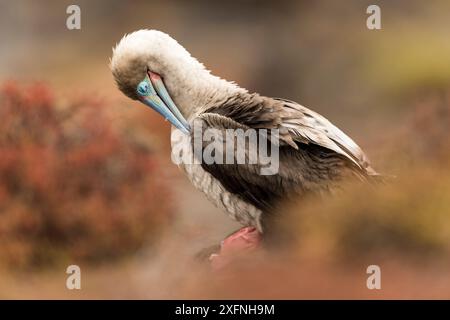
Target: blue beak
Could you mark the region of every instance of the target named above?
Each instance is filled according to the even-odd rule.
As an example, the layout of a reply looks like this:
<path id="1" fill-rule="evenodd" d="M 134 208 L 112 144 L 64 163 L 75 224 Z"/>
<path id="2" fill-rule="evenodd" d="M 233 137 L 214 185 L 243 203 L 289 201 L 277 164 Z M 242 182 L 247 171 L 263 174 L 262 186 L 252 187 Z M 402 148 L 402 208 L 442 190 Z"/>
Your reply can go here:
<path id="1" fill-rule="evenodd" d="M 166 88 L 162 79 L 158 74 L 148 71 L 147 75 L 143 81 L 141 81 L 137 87 L 137 93 L 141 102 L 150 107 L 156 111 L 177 128 L 186 134 L 190 134 L 190 126 L 177 107 L 171 98 Z"/>

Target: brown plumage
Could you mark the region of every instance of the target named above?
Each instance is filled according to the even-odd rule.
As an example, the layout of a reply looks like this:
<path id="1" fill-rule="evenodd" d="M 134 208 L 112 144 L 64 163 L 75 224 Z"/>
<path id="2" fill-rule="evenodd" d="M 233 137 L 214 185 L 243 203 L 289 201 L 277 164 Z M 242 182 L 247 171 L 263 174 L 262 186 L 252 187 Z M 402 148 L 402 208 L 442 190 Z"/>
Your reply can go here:
<path id="1" fill-rule="evenodd" d="M 261 175 L 258 164 L 227 164 L 201 164 L 202 168 L 216 179 L 230 193 L 262 211 L 261 222 L 265 226 L 264 218 L 269 216 L 279 202 L 287 198 L 302 196 L 313 193 L 323 195 L 334 191 L 344 179 L 353 177 L 364 181 L 376 179 L 378 175 L 370 165 L 368 159 L 359 147 L 347 136 L 322 116 L 292 101 L 264 97 L 257 94 L 246 93 L 227 98 L 225 102 L 204 109 L 195 119 L 202 121 L 204 129 L 211 128 L 222 130 L 231 129 L 280 129 L 280 167 L 277 175 Z"/>

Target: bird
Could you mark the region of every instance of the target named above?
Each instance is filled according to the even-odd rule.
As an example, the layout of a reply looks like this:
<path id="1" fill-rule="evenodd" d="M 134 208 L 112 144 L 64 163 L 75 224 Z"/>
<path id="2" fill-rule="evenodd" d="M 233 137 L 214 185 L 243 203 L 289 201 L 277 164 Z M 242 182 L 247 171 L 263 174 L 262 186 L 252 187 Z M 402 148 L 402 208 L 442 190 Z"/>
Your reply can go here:
<path id="1" fill-rule="evenodd" d="M 115 46 L 110 61 L 110 68 L 118 88 L 129 98 L 139 101 L 158 112 L 172 124 L 171 139 L 172 150 L 183 150 L 188 153 L 195 153 L 192 141 L 194 123 L 200 123 L 201 128 L 222 130 L 235 129 L 278 131 L 279 168 L 275 174 L 262 175 L 258 170 L 258 164 L 179 163 L 180 167 L 194 186 L 205 194 L 208 199 L 244 227 L 237 233 L 250 242 L 256 234 L 262 237 L 269 233 L 271 217 L 277 215 L 276 208 L 279 203 L 290 197 L 302 197 L 312 194 L 323 196 L 331 194 L 349 177 L 364 181 L 376 180 L 380 176 L 372 167 L 368 158 L 362 150 L 352 139 L 323 116 L 291 100 L 264 96 L 258 93 L 251 92 L 235 83 L 214 75 L 173 38 L 162 31 L 143 29 L 125 35 Z"/>

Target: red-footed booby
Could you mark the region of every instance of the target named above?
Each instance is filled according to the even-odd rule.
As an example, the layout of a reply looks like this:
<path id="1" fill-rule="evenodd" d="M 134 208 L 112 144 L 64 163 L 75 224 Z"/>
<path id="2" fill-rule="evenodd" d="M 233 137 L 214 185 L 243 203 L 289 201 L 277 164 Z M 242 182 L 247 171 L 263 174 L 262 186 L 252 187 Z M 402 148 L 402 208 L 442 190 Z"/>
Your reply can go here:
<path id="1" fill-rule="evenodd" d="M 266 97 L 256 93 L 251 93 L 235 84 L 213 75 L 182 46 L 167 34 L 156 30 L 140 30 L 124 36 L 113 50 L 110 66 L 117 85 L 124 94 L 134 100 L 138 100 L 158 112 L 173 124 L 171 137 L 172 149 L 194 154 L 193 137 L 193 123 L 199 122 L 203 129 L 216 129 L 220 131 L 229 129 L 278 130 L 278 171 L 274 174 L 262 175 L 255 164 L 220 163 L 178 163 L 195 187 L 204 192 L 208 199 L 244 226 L 239 234 L 254 240 L 254 231 L 264 234 L 268 228 L 267 218 L 273 214 L 274 205 L 287 197 L 293 196 L 297 197 L 309 194 L 326 194 L 334 190 L 345 177 L 354 177 L 366 181 L 377 175 L 363 152 L 355 142 L 324 117 L 295 102 L 283 99 Z"/>

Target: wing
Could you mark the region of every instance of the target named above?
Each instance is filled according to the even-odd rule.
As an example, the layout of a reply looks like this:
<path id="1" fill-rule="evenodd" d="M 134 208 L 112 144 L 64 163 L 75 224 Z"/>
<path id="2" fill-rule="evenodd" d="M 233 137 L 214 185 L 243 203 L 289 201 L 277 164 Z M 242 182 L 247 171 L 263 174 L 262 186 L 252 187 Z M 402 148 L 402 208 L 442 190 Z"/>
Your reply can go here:
<path id="1" fill-rule="evenodd" d="M 292 101 L 276 98 L 269 98 L 260 96 L 256 94 L 251 95 L 247 95 L 237 96 L 229 99 L 223 104 L 209 108 L 205 112 L 218 114 L 255 129 L 263 128 L 270 129 L 276 128 L 280 130 L 280 135 L 281 141 L 297 150 L 298 148 L 298 143 L 307 145 L 311 144 L 323 147 L 344 157 L 361 169 L 361 171 L 370 175 L 377 175 L 376 171 L 371 167 L 368 158 L 357 144 L 349 137 L 324 117 L 317 113 Z"/>
<path id="2" fill-rule="evenodd" d="M 221 183 L 227 190 L 265 212 L 272 210 L 274 205 L 280 200 L 293 193 L 297 194 L 308 191 L 321 192 L 332 189 L 336 181 L 349 173 L 362 177 L 370 174 L 368 162 L 360 148 L 348 137 L 323 117 L 299 105 L 292 102 L 261 97 L 257 95 L 249 95 L 249 97 L 236 97 L 219 106 L 215 106 L 208 108 L 196 118 L 202 123 L 202 129 L 212 128 L 222 132 L 228 129 L 279 129 L 280 135 L 279 161 L 280 165 L 277 175 L 260 175 L 262 164 L 248 164 L 248 152 L 251 145 L 245 145 L 246 163 L 237 165 L 236 154 L 233 154 L 233 164 L 202 163 L 202 167 Z M 268 142 L 257 140 L 256 145 Z M 202 153 L 207 147 L 206 143 L 202 147 Z M 219 158 L 226 158 L 223 153 Z"/>

